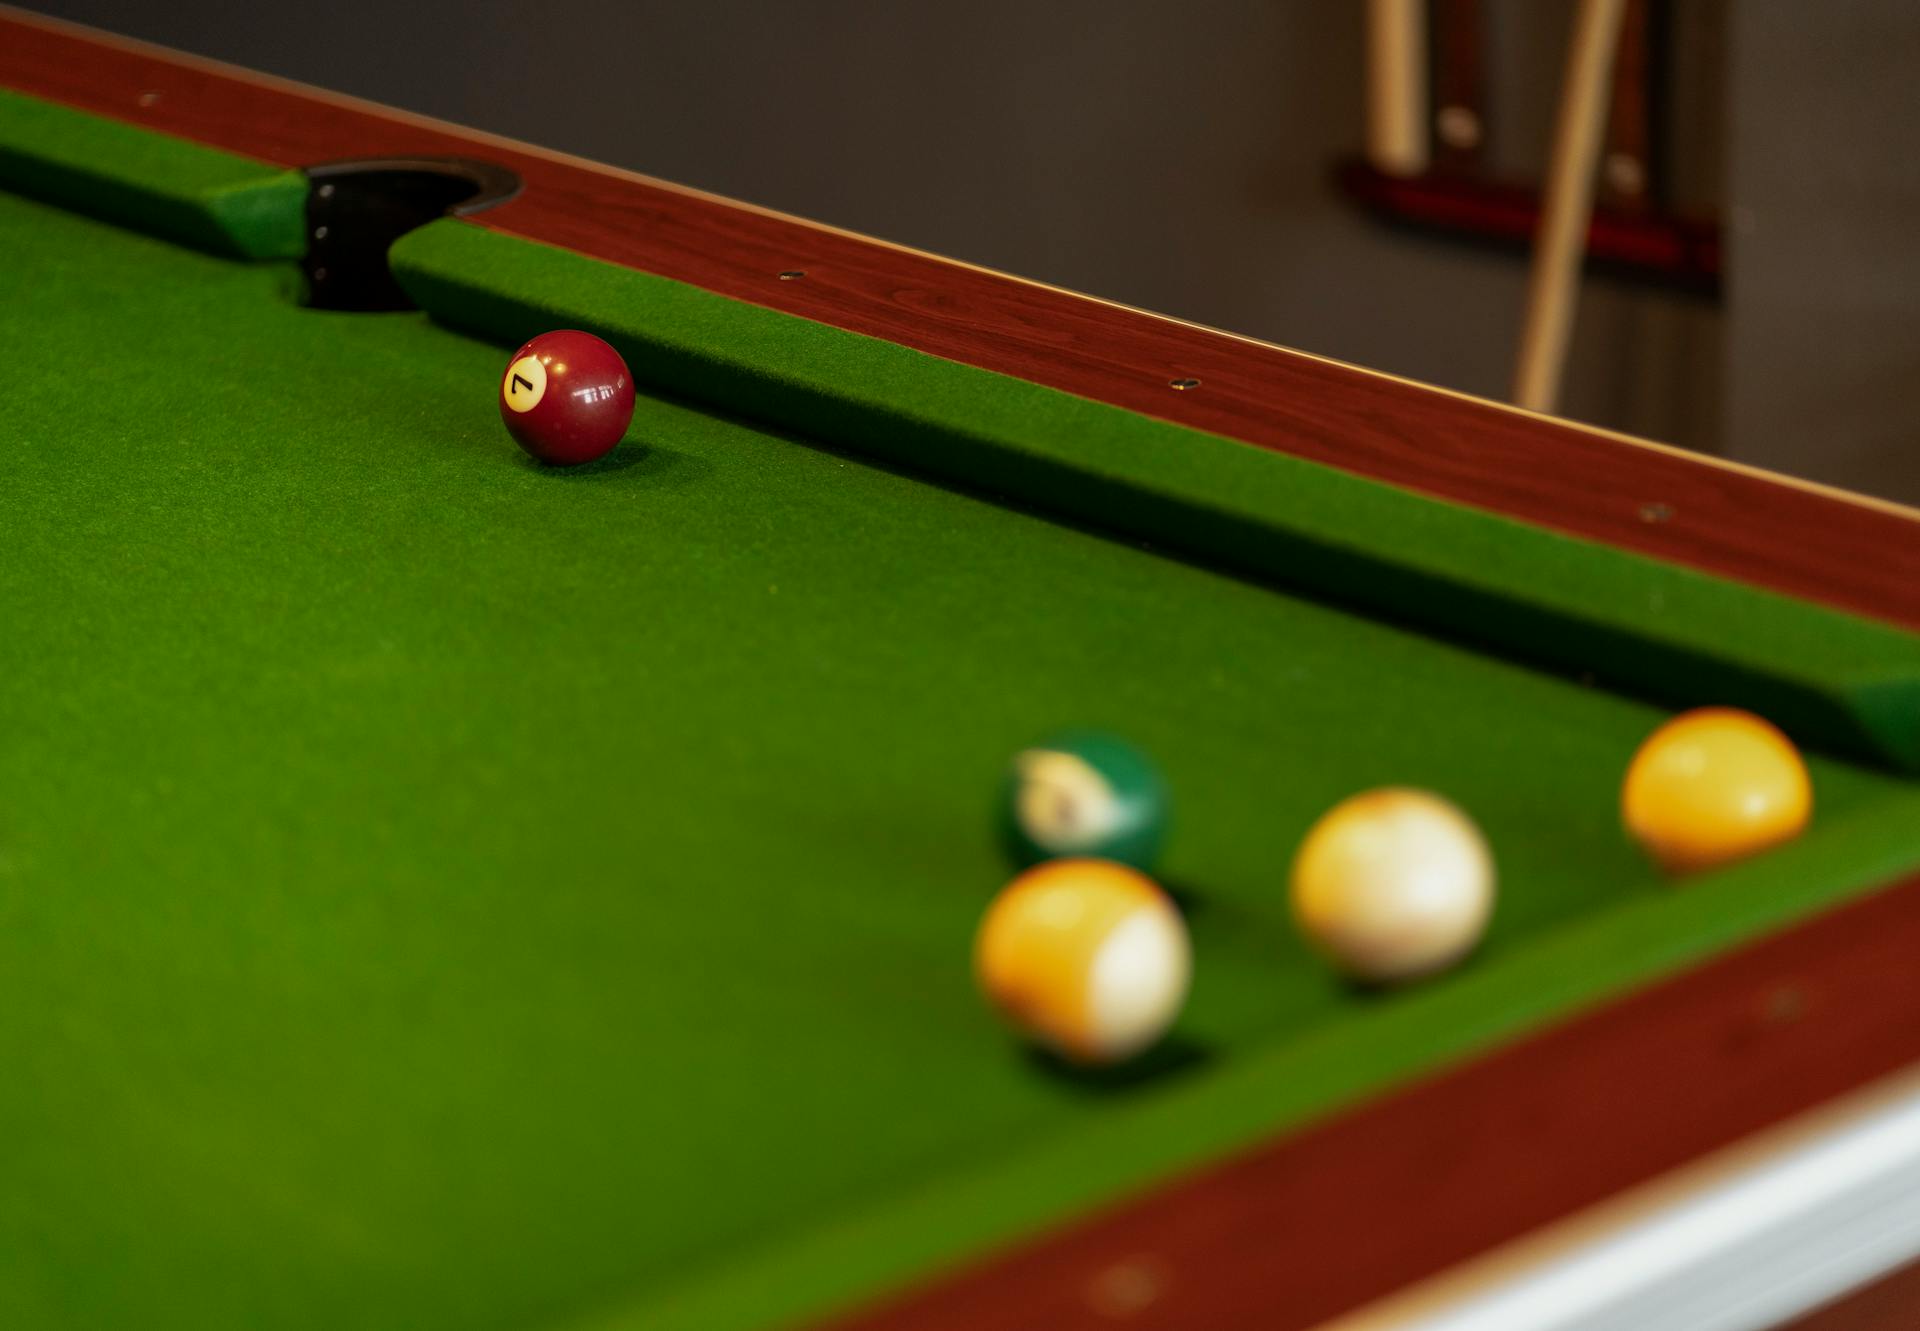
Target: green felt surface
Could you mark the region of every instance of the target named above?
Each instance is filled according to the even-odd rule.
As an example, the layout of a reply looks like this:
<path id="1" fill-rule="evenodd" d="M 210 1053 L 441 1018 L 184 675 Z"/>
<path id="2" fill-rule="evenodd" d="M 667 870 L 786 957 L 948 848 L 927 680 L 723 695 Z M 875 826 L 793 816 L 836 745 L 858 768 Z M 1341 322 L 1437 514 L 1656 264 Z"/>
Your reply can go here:
<path id="1" fill-rule="evenodd" d="M 305 176 L 176 138 L 157 134 L 0 88 L 0 186 L 208 251 L 244 258 L 294 258 L 305 252 Z"/>
<path id="2" fill-rule="evenodd" d="M 624 349 L 641 382 L 826 438 L 863 454 L 964 482 L 1270 580 L 1603 680 L 1676 706 L 1713 702 L 1756 709 L 1803 738 L 1913 770 L 1920 769 L 1920 635 L 1387 486 L 1055 391 L 451 219 L 405 235 L 393 250 L 393 269 L 418 303 L 444 321 L 511 344 L 557 324 L 587 326 Z"/>
<path id="3" fill-rule="evenodd" d="M 290 267 L 233 264 L 0 194 L 0 330 L 16 382 L 0 469 L 0 896 L 0 1325 L 299 1328 L 750 1327 L 852 1299 L 1869 886 L 1920 860 L 1920 789 L 1903 778 L 1815 754 L 1820 824 L 1796 846 L 1678 892 L 1662 887 L 1616 830 L 1615 797 L 1626 756 L 1663 713 L 1650 705 L 883 467 L 716 408 L 643 395 L 628 442 L 603 464 L 560 474 L 527 463 L 499 427 L 493 393 L 506 349 L 410 316 L 337 316 L 299 309 Z M 1166 873 L 1193 906 L 1195 997 L 1168 1051 L 1131 1078 L 1072 1078 L 1022 1055 L 985 1015 L 966 974 L 971 928 L 1004 873 L 992 819 L 1008 751 L 1069 724 L 1116 729 L 1159 757 L 1177 802 Z M 1315 815 L 1356 788 L 1389 782 L 1433 785 L 1475 813 L 1498 852 L 1504 891 L 1488 947 L 1462 972 L 1408 993 L 1362 996 L 1338 983 L 1288 932 L 1281 887 L 1289 851 Z M 936 388 L 925 410 L 898 415 L 899 447 L 952 438 Z"/>

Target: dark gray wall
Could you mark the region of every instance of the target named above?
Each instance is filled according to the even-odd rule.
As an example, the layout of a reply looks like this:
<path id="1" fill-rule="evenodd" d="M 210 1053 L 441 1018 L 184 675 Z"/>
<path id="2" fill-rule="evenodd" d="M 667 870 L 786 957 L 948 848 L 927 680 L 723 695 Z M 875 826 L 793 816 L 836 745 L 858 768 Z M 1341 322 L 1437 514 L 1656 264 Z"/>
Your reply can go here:
<path id="1" fill-rule="evenodd" d="M 939 7 L 873 0 L 786 4 L 709 0 L 701 5 L 575 0 L 563 7 L 484 0 L 284 7 L 234 0 L 37 0 L 48 12 L 626 166 L 943 253 L 1469 392 L 1505 395 L 1525 278 L 1520 261 L 1382 230 L 1359 216 L 1328 187 L 1328 163 L 1361 140 L 1362 32 L 1358 0 L 1019 3 L 1002 0 Z M 1817 473 L 1912 493 L 1911 475 L 1885 473 L 1883 442 L 1856 468 L 1852 441 L 1811 457 L 1775 428 L 1810 399 L 1787 387 L 1779 330 L 1731 330 L 1719 310 L 1699 302 L 1596 281 L 1587 285 L 1564 410 L 1603 425 Z M 1497 0 L 1486 5 L 1492 36 L 1493 152 L 1507 166 L 1537 172 L 1548 139 L 1569 6 Z M 1727 8 L 1720 0 L 1680 0 L 1678 167 L 1684 194 L 1703 207 L 1720 201 Z M 1854 69 L 1794 67 L 1795 28 L 1831 11 L 1753 0 L 1760 19 L 1736 3 L 1741 51 L 1764 72 L 1732 79 L 1742 115 L 1764 116 L 1765 83 L 1783 78 L 1816 104 Z M 1805 274 L 1819 226 L 1741 235 L 1740 263 Z M 1800 377 L 1822 387 L 1860 326 L 1851 307 L 1824 328 L 1829 357 Z M 1742 132 L 1728 151 L 1750 200 L 1759 200 L 1768 149 Z M 1880 422 L 1913 405 L 1911 388 L 1889 376 L 1873 383 Z M 1912 343 L 1912 310 L 1894 309 L 1878 336 Z M 1907 12 L 1900 0 L 1843 0 L 1837 10 Z M 1914 63 L 1911 48 L 1880 52 L 1888 81 Z M 1742 273 L 1739 308 L 1776 315 Z M 1877 234 L 1857 260 L 1870 273 L 1887 238 Z M 1723 412 L 1740 438 L 1723 445 Z M 1727 407 L 1722 379 L 1742 401 Z"/>
<path id="2" fill-rule="evenodd" d="M 1733 139 L 1729 175 L 1732 273 L 1726 353 L 1731 455 L 1920 504 L 1920 7 L 1909 0 L 1828 0 L 1817 11 L 1786 3 L 1749 3 L 1735 10 L 1731 111 L 1741 130 Z"/>

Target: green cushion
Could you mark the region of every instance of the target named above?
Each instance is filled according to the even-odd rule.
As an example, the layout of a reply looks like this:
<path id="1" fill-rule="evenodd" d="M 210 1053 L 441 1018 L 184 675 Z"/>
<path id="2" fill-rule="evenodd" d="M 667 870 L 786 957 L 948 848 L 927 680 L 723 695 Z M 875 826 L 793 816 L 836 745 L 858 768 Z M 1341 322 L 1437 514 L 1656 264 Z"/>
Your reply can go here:
<path id="1" fill-rule="evenodd" d="M 1912 770 L 1920 767 L 1920 637 L 1865 619 L 1404 490 L 551 247 L 448 219 L 403 236 L 391 252 L 395 274 L 420 306 L 448 324 L 509 344 L 558 325 L 594 330 L 624 351 L 640 384 L 821 438 L 872 457 L 1195 556 L 1220 567 L 1600 681 L 1675 706 L 1717 703 L 1758 710 L 1805 741 Z"/>
<path id="2" fill-rule="evenodd" d="M 214 253 L 245 258 L 290 258 L 304 254 L 307 183 L 303 175 L 0 88 L 0 186 Z"/>

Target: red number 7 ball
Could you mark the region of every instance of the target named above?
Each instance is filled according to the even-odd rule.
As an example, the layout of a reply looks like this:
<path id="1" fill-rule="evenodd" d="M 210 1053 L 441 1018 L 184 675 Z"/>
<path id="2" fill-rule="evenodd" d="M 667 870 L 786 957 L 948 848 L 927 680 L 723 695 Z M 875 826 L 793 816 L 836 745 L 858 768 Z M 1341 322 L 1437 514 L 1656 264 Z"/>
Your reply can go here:
<path id="1" fill-rule="evenodd" d="M 510 434 L 527 453 L 545 464 L 575 466 L 602 457 L 621 440 L 631 420 L 635 399 L 631 374 L 616 349 L 596 336 L 576 330 L 560 330 L 537 335 L 514 352 L 500 382 L 499 401 L 501 416 Z"/>

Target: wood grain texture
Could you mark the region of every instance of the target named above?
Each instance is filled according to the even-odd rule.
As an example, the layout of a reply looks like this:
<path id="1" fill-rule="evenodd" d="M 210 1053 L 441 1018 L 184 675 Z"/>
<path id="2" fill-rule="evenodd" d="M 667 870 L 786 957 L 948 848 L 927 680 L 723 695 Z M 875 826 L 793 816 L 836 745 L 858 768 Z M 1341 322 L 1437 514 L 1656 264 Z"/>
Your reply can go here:
<path id="1" fill-rule="evenodd" d="M 1899 1069 L 1920 1057 L 1920 985 L 1914 985 L 1912 956 L 1920 940 L 1920 875 L 1888 890 L 1756 943 L 1291 1136 L 1281 1137 L 1020 1248 L 832 1324 L 839 1331 L 959 1331 L 963 1328 L 1110 1329 L 1123 1305 L 1127 1327 L 1302 1331 Z"/>
<path id="2" fill-rule="evenodd" d="M 1476 402 L 383 112 L 119 43 L 0 14 L 0 83 L 287 166 L 371 154 L 450 153 L 494 159 L 522 173 L 528 189 L 484 224 L 811 318 L 1488 509 L 1920 628 L 1920 528 L 1908 517 Z M 843 1329 L 1023 1326 L 1304 1327 L 1358 1306 L 1920 1058 L 1920 987 L 1911 984 L 1911 957 L 1920 954 L 1920 879 L 1915 879 L 1308 1129 L 1270 1142 L 848 1318 Z M 1670 521 L 1646 522 L 1648 504 L 1668 505 Z M 1203 381 L 1188 393 L 1167 386 L 1183 375 Z"/>
<path id="3" fill-rule="evenodd" d="M 453 153 L 499 160 L 525 177 L 524 194 L 474 221 L 792 313 L 1428 493 L 1920 629 L 1920 525 L 1911 516 L 1397 380 L 525 149 L 360 103 L 340 101 L 127 44 L 93 41 L 76 31 L 0 14 L 0 83 L 42 96 L 287 166 L 368 154 Z M 1190 376 L 1201 385 L 1181 393 L 1168 384 Z M 1507 335 L 1505 330 L 1462 330 L 1462 336 Z M 1669 516 L 1647 522 L 1649 504 Z"/>

